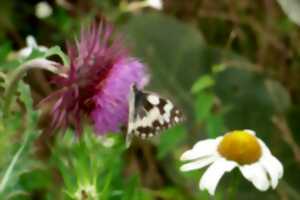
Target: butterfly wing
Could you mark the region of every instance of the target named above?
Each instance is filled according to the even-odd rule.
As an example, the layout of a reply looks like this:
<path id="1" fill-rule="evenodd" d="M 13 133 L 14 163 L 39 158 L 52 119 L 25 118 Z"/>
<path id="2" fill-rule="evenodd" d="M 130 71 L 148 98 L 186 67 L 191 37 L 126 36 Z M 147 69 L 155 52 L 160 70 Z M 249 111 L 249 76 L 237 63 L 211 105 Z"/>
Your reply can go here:
<path id="1" fill-rule="evenodd" d="M 131 89 L 129 100 L 129 116 L 127 134 L 126 142 L 128 147 L 130 145 L 133 135 L 145 139 L 152 137 L 156 135 L 162 131 L 171 127 L 183 120 L 183 116 L 179 109 L 169 100 L 161 97 L 154 93 L 151 93 L 140 91 L 134 86 Z"/>

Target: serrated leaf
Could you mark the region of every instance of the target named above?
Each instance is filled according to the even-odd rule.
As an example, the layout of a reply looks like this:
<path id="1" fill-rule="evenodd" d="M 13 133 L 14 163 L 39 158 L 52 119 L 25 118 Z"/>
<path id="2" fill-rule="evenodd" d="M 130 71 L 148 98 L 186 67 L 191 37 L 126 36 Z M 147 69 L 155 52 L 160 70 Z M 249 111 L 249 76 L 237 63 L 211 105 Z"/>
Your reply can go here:
<path id="1" fill-rule="evenodd" d="M 23 133 L 23 137 L 22 142 L 5 171 L 4 170 L 3 176 L 0 183 L 0 194 L 5 194 L 5 196 L 11 195 L 11 191 L 8 189 L 14 185 L 16 185 L 19 178 L 23 173 L 28 171 L 32 165 L 31 159 L 23 159 L 26 160 L 22 163 L 22 167 L 19 167 L 20 160 L 28 156 L 31 152 L 29 146 L 34 142 L 34 138 L 38 136 L 38 132 L 36 129 L 37 117 L 37 113 L 33 110 L 30 89 L 28 85 L 21 81 L 20 81 L 18 85 L 18 91 L 20 95 L 19 97 L 20 101 L 24 103 L 26 110 L 26 128 Z M 15 131 L 17 130 L 12 130 Z"/>
<path id="2" fill-rule="evenodd" d="M 63 52 L 59 46 L 56 46 L 52 47 L 49 49 L 48 50 L 45 54 L 45 58 L 55 55 L 57 55 L 61 58 L 64 65 L 65 66 L 69 66 L 69 59 L 67 55 Z"/>

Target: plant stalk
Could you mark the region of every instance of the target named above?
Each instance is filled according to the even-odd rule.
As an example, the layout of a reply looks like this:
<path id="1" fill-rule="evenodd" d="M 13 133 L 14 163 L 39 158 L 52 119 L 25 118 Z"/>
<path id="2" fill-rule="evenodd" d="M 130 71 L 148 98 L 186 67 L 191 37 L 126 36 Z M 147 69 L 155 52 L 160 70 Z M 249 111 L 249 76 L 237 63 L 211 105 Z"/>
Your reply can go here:
<path id="1" fill-rule="evenodd" d="M 15 70 L 12 73 L 8 78 L 7 85 L 7 86 L 4 93 L 3 100 L 3 116 L 7 116 L 8 113 L 10 109 L 12 98 L 15 93 L 16 89 L 17 89 L 18 81 L 23 78 L 23 77 L 29 70 L 34 69 L 42 69 L 50 71 L 54 73 L 58 73 L 58 68 L 57 70 L 58 63 L 48 60 L 44 58 L 36 58 L 38 59 L 33 59 L 28 61 L 21 65 Z"/>

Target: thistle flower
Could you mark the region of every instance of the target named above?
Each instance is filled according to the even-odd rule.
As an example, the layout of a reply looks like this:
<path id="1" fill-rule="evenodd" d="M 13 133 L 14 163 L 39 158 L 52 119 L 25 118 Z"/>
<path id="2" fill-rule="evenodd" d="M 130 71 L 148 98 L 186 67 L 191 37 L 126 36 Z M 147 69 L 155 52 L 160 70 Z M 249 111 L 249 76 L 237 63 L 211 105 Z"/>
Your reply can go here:
<path id="1" fill-rule="evenodd" d="M 81 31 L 81 35 L 79 39 L 76 43 L 69 43 L 67 47 L 70 61 L 70 67 L 66 74 L 59 76 L 54 79 L 54 83 L 61 89 L 48 96 L 44 101 L 56 100 L 52 110 L 52 129 L 65 128 L 69 126 L 74 126 L 77 134 L 82 133 L 82 119 L 86 118 L 92 123 L 97 134 L 101 134 L 118 131 L 122 124 L 127 122 L 128 112 L 128 98 L 130 86 L 135 83 L 140 89 L 147 83 L 148 77 L 145 70 L 145 66 L 135 58 L 129 56 L 126 48 L 124 48 L 121 38 L 117 35 L 113 33 L 113 29 L 110 25 L 102 23 L 103 24 L 93 25 L 88 28 Z"/>
<path id="2" fill-rule="evenodd" d="M 213 195 L 218 183 L 225 172 L 230 172 L 236 167 L 238 167 L 244 177 L 251 182 L 259 190 L 263 191 L 267 190 L 270 186 L 275 189 L 278 183 L 278 181 L 283 175 L 283 165 L 272 154 L 264 142 L 255 136 L 255 132 L 250 130 L 243 130 L 239 131 L 233 131 L 215 139 L 209 139 L 201 141 L 195 144 L 193 148 L 183 153 L 180 160 L 192 162 L 185 164 L 181 167 L 181 171 L 188 171 L 202 168 L 206 166 L 210 165 L 202 177 L 199 185 L 201 190 L 207 189 L 210 194 Z"/>

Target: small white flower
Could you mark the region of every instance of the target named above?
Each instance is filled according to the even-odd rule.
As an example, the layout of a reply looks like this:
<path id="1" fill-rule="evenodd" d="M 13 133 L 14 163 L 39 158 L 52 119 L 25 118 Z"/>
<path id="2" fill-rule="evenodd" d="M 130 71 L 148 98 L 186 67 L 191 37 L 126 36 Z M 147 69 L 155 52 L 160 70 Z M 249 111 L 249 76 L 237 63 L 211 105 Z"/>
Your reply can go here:
<path id="1" fill-rule="evenodd" d="M 148 0 L 146 1 L 149 7 L 151 7 L 155 9 L 161 10 L 163 7 L 163 5 L 162 0 Z"/>
<path id="2" fill-rule="evenodd" d="M 238 130 L 227 133 L 223 136 L 212 139 L 202 140 L 195 144 L 193 148 L 183 153 L 181 157 L 181 161 L 192 161 L 183 165 L 180 169 L 182 171 L 188 171 L 202 168 L 210 165 L 200 180 L 199 186 L 201 190 L 207 189 L 210 194 L 214 195 L 217 186 L 221 178 L 226 172 L 230 172 L 236 167 L 238 167 L 244 177 L 251 182 L 259 190 L 263 191 L 267 190 L 270 186 L 275 189 L 278 183 L 278 181 L 283 175 L 283 167 L 279 160 L 271 154 L 271 152 L 263 141 L 255 136 L 255 132 L 250 130 Z"/>
<path id="3" fill-rule="evenodd" d="M 35 10 L 35 14 L 37 18 L 42 19 L 46 18 L 52 15 L 53 10 L 51 6 L 50 6 L 48 2 L 44 1 L 42 1 L 37 4 L 36 3 Z"/>
<path id="4" fill-rule="evenodd" d="M 26 47 L 21 49 L 22 50 L 19 50 L 17 54 L 19 58 L 24 59 L 25 59 L 30 56 L 33 50 L 33 49 L 37 49 L 42 52 L 46 52 L 48 49 L 47 47 L 43 46 L 38 46 L 36 41 L 34 37 L 30 35 L 26 37 L 26 45 L 27 45 Z"/>

